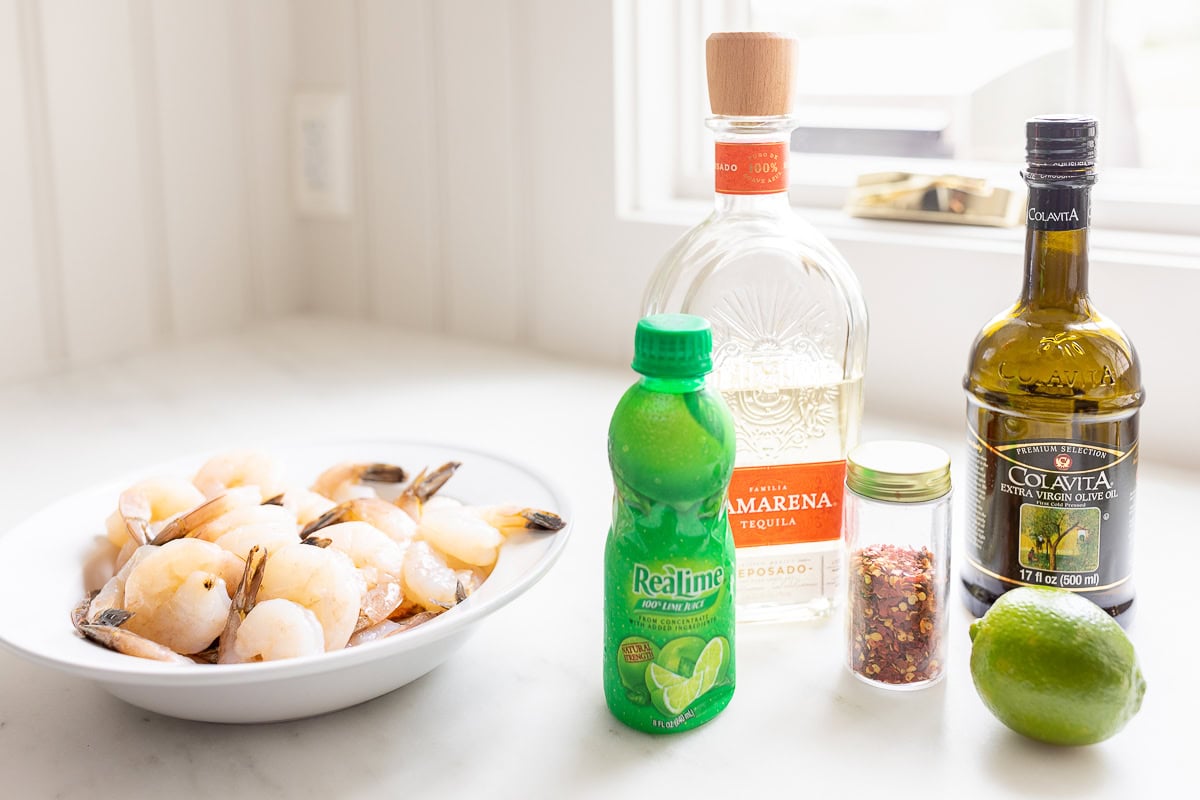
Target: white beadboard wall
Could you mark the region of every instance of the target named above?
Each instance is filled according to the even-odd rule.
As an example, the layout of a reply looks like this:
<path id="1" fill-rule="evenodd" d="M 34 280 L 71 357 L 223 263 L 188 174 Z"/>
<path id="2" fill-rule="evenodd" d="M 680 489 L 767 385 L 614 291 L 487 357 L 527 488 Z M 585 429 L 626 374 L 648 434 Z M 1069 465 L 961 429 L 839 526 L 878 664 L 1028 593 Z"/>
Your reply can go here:
<path id="1" fill-rule="evenodd" d="M 299 310 L 308 304 L 308 289 L 296 270 L 297 228 L 288 203 L 287 143 L 289 98 L 293 87 L 291 5 L 285 0 L 161 0 L 0 0 L 0 286 L 0 380 L 26 376 L 72 363 L 104 359 L 169 340 L 240 326 L 257 317 Z"/>
<path id="2" fill-rule="evenodd" d="M 525 2 L 477 0 L 0 0 L 0 286 L 0 381 L 120 355 L 171 340 L 238 328 L 259 318 L 303 311 L 365 317 L 416 329 L 514 343 L 531 341 L 532 267 L 528 220 L 530 177 L 517 103 L 525 101 Z M 345 218 L 300 218 L 291 197 L 291 100 L 298 93 L 344 93 L 351 109 L 353 212 Z"/>

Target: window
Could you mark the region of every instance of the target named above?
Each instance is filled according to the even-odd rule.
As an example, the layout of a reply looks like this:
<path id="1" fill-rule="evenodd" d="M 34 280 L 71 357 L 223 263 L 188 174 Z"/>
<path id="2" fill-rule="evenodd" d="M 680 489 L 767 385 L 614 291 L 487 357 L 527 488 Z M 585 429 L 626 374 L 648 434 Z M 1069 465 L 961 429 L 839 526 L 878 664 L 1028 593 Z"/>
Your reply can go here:
<path id="1" fill-rule="evenodd" d="M 893 170 L 970 175 L 1015 188 L 1021 186 L 1017 172 L 1023 160 L 1024 120 L 1036 114 L 1075 111 L 1097 114 L 1101 121 L 1100 154 L 1101 182 L 1097 189 L 1097 223 L 1107 228 L 1193 235 L 1200 232 L 1200 149 L 1191 144 L 1200 126 L 1200 4 L 1192 0 L 1155 0 L 1152 9 L 1136 0 L 982 0 L 965 4 L 959 0 L 841 0 L 837 3 L 798 3 L 793 0 L 704 0 L 671 4 L 632 0 L 637 38 L 635 72 L 640 92 L 637 138 L 640 163 L 656 163 L 674 171 L 659 185 L 639 175 L 641 200 L 706 196 L 711 189 L 709 140 L 701 120 L 709 113 L 704 82 L 703 39 L 715 29 L 786 30 L 801 38 L 797 108 L 800 126 L 793 138 L 792 201 L 814 208 L 839 208 L 858 174 Z M 651 107 L 667 90 L 680 99 L 674 107 Z"/>

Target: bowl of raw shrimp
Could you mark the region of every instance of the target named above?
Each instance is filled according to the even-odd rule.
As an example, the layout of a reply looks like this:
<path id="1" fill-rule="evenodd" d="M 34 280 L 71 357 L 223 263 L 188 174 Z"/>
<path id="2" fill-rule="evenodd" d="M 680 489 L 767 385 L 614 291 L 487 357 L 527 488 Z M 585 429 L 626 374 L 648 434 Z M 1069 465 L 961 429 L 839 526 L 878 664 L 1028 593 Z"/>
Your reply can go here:
<path id="1" fill-rule="evenodd" d="M 0 537 L 0 562 L 9 565 L 9 579 L 0 583 L 0 607 L 23 609 L 0 619 L 0 645 L 38 664 L 92 680 L 123 701 L 165 715 L 208 722 L 258 723 L 301 718 L 343 709 L 393 691 L 424 675 L 451 657 L 487 617 L 533 587 L 550 569 L 567 543 L 571 517 L 565 493 L 534 470 L 498 455 L 458 446 L 385 440 L 323 442 L 184 458 L 132 474 L 60 500 Z"/>

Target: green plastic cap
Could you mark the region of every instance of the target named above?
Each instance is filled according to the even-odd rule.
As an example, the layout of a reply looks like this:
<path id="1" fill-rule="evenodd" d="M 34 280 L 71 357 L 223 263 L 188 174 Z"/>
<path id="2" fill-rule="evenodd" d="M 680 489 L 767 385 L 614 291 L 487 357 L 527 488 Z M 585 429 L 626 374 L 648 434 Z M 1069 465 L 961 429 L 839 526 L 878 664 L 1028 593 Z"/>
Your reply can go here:
<path id="1" fill-rule="evenodd" d="M 666 378 L 694 378 L 703 376 L 712 371 L 712 335 L 710 323 L 702 317 L 686 314 L 657 314 L 639 320 L 635 336 L 635 355 L 631 366 L 637 372 L 646 376 Z"/>

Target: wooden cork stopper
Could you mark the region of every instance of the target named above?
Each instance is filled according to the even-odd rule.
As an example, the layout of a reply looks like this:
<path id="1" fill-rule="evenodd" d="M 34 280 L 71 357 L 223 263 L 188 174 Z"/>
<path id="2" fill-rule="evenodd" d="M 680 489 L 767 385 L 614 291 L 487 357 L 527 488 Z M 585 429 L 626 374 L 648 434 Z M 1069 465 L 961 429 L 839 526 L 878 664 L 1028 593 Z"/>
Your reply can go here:
<path id="1" fill-rule="evenodd" d="M 785 34 L 761 32 L 721 32 L 710 35 L 706 43 L 707 76 L 712 114 L 723 116 L 786 116 L 791 112 L 794 69 L 799 44 L 797 39 Z"/>

